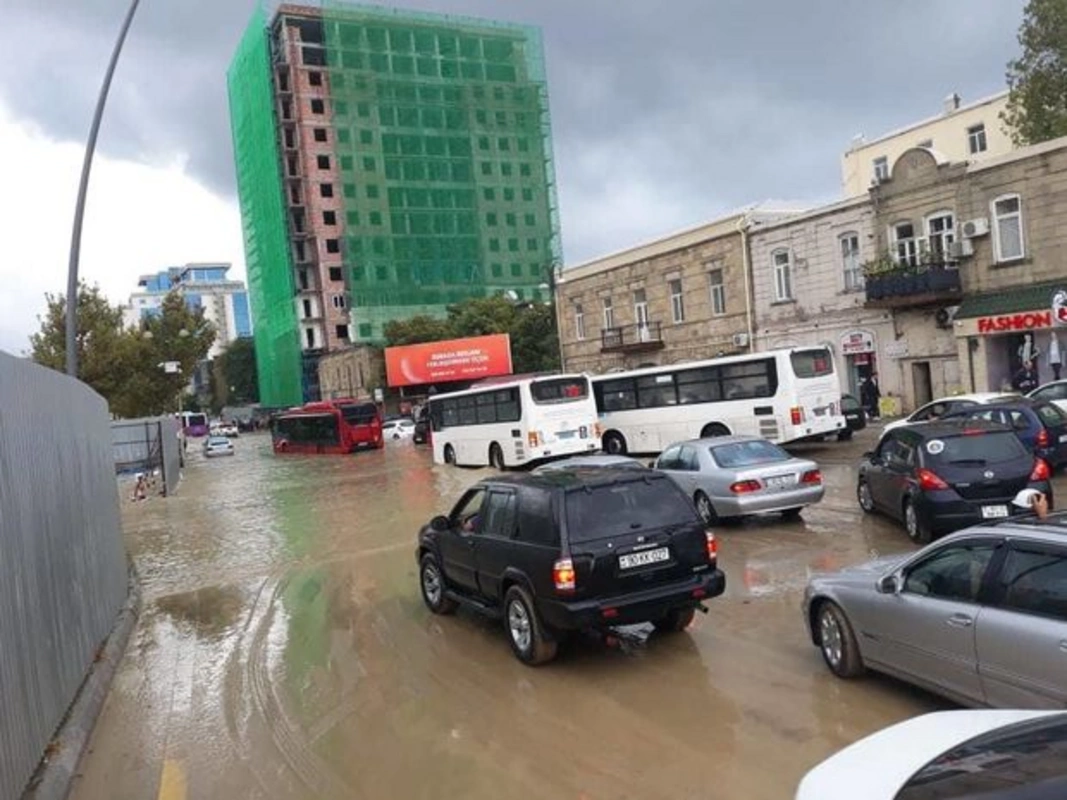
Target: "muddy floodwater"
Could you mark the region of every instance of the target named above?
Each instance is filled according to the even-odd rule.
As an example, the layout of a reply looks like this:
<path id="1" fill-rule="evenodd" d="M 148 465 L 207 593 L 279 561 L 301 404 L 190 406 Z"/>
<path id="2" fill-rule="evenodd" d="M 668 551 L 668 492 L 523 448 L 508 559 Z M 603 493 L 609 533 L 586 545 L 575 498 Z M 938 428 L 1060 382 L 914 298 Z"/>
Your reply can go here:
<path id="1" fill-rule="evenodd" d="M 631 628 L 616 647 L 589 636 L 567 647 L 554 664 L 533 670 L 514 659 L 500 626 L 470 613 L 435 618 L 420 601 L 414 554 L 415 532 L 432 515 L 446 511 L 468 485 L 490 472 L 432 466 L 428 450 L 406 443 L 348 457 L 273 457 L 266 436 L 240 437 L 235 457 L 204 461 L 193 445 L 178 495 L 125 506 L 126 537 L 143 585 L 144 607 L 75 785 L 74 798 L 553 798 L 745 798 L 789 798 L 803 773 L 822 758 L 880 727 L 948 704 L 900 683 L 876 676 L 848 683 L 832 677 L 805 636 L 798 604 L 809 574 L 913 548 L 898 525 L 860 513 L 854 497 L 855 461 L 874 435 L 868 431 L 856 443 L 799 447 L 822 465 L 829 489 L 825 500 L 794 523 L 772 518 L 720 530 L 720 559 L 729 587 L 684 634 L 660 636 Z"/>

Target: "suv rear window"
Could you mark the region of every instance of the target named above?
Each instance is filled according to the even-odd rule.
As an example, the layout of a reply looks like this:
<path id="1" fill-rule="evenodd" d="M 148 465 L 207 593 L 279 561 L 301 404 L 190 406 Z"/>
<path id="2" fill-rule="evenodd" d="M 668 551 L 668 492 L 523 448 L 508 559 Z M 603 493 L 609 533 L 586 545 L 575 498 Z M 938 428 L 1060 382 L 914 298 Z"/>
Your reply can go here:
<path id="1" fill-rule="evenodd" d="M 828 350 L 824 349 L 814 349 L 794 352 L 790 356 L 791 363 L 796 378 L 807 378 L 822 377 L 833 373 L 833 361 Z"/>
<path id="2" fill-rule="evenodd" d="M 542 403 L 563 402 L 587 398 L 589 394 L 589 385 L 587 379 L 579 377 L 538 381 L 531 383 L 530 388 L 531 394 L 535 402 Z"/>
<path id="3" fill-rule="evenodd" d="M 973 435 L 961 435 L 928 440 L 922 446 L 926 464 L 988 464 L 1001 463 L 1027 457 L 1027 451 L 1015 434 L 1009 431 L 983 431 Z"/>
<path id="4" fill-rule="evenodd" d="M 566 496 L 566 507 L 569 541 L 581 542 L 616 536 L 642 529 L 654 529 L 669 525 L 694 523 L 697 519 L 695 512 L 680 492 L 666 478 L 649 481 L 630 481 L 597 487 L 587 491 L 571 491 Z"/>

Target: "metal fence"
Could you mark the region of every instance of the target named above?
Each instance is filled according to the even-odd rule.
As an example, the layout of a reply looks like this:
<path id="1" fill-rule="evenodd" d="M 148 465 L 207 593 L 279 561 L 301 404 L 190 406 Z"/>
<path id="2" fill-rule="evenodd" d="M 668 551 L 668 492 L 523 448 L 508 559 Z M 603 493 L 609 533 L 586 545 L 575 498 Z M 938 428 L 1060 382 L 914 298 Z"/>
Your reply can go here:
<path id="1" fill-rule="evenodd" d="M 88 387 L 61 374 L 0 352 L 0 798 L 18 797 L 34 771 L 88 671 L 97 650 L 109 634 L 126 597 L 128 582 L 107 404 Z"/>
<path id="2" fill-rule="evenodd" d="M 180 441 L 178 437 L 178 421 L 172 416 L 157 417 L 115 421 L 111 423 L 115 466 L 115 470 L 119 475 L 138 472 L 153 473 L 158 469 L 162 494 L 169 495 L 176 491 L 180 478 L 180 470 L 184 464 Z"/>

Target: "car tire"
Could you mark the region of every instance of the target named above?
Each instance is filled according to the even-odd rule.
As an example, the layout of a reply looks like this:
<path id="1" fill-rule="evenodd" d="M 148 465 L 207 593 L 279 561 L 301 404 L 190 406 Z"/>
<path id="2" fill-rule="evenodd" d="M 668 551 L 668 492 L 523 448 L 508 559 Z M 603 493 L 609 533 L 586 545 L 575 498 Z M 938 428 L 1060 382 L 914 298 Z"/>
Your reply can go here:
<path id="1" fill-rule="evenodd" d="M 621 434 L 611 431 L 603 435 L 602 442 L 602 448 L 604 452 L 613 455 L 626 455 L 628 451 L 626 440 Z"/>
<path id="2" fill-rule="evenodd" d="M 500 471 L 504 471 L 506 468 L 502 451 L 499 445 L 494 442 L 489 449 L 489 462 L 491 467 Z"/>
<path id="3" fill-rule="evenodd" d="M 796 521 L 801 519 L 801 514 L 803 510 L 803 507 L 794 507 L 782 511 L 781 514 L 784 519 L 788 521 Z"/>
<path id="4" fill-rule="evenodd" d="M 704 426 L 701 431 L 700 438 L 712 438 L 730 435 L 730 431 L 723 425 L 719 423 L 712 423 Z"/>
<path id="5" fill-rule="evenodd" d="M 705 525 L 713 525 L 719 523 L 720 519 L 709 497 L 703 491 L 699 490 L 694 495 L 694 504 L 698 513 Z"/>
<path id="6" fill-rule="evenodd" d="M 453 447 L 450 444 L 445 446 L 443 455 L 445 463 L 449 465 L 456 465 L 456 455 Z"/>
<path id="7" fill-rule="evenodd" d="M 663 633 L 674 633 L 684 631 L 692 622 L 696 612 L 696 608 L 678 608 L 670 611 L 667 615 L 653 622 L 656 631 Z"/>
<path id="8" fill-rule="evenodd" d="M 457 607 L 457 603 L 447 596 L 444 576 L 437 559 L 432 553 L 425 553 L 420 562 L 420 588 L 424 602 L 429 610 L 434 614 L 445 615 L 453 613 Z"/>
<path id="9" fill-rule="evenodd" d="M 847 679 L 858 677 L 864 673 L 865 669 L 854 632 L 843 610 L 831 601 L 824 601 L 818 608 L 815 614 L 815 627 L 818 638 L 818 644 L 824 660 L 830 670 L 838 677 Z"/>
<path id="10" fill-rule="evenodd" d="M 853 433 L 851 429 L 847 429 L 840 431 L 837 435 L 837 441 L 850 441 L 853 437 Z"/>
<path id="11" fill-rule="evenodd" d="M 930 530 L 923 522 L 918 513 L 912 500 L 909 498 L 904 500 L 903 512 L 905 528 L 909 538 L 912 542 L 922 545 L 928 544 L 932 538 Z"/>
<path id="12" fill-rule="evenodd" d="M 558 650 L 557 642 L 547 638 L 543 624 L 537 614 L 535 605 L 527 591 L 518 585 L 513 585 L 506 592 L 504 604 L 504 626 L 511 647 L 516 657 L 525 664 L 532 666 L 544 664 L 555 658 Z"/>
<path id="13" fill-rule="evenodd" d="M 863 512 L 869 514 L 874 513 L 874 504 L 868 481 L 861 478 L 857 484 L 857 500 L 860 507 Z"/>

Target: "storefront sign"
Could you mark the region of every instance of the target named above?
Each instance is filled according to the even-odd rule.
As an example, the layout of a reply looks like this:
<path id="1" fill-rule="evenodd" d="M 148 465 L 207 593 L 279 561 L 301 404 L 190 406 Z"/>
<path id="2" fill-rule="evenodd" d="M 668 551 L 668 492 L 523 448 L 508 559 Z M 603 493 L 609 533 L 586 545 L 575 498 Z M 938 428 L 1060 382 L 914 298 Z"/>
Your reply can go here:
<path id="1" fill-rule="evenodd" d="M 873 335 L 865 331 L 854 331 L 843 334 L 840 341 L 841 351 L 843 355 L 854 355 L 864 353 L 870 353 L 875 351 Z"/>
<path id="2" fill-rule="evenodd" d="M 509 336 L 505 333 L 486 336 L 396 347 L 386 348 L 385 352 L 387 383 L 391 387 L 473 380 L 481 378 L 512 374 L 512 365 Z"/>
<path id="3" fill-rule="evenodd" d="M 1051 301 L 1051 307 L 1053 319 L 1053 324 L 1057 326 L 1067 326 L 1067 289 L 1059 289 L 1053 293 Z"/>
<path id="4" fill-rule="evenodd" d="M 978 318 L 977 322 L 978 332 L 982 334 L 1028 330 L 1052 327 L 1053 323 L 1053 311 L 1042 312 L 1024 313 Z"/>
<path id="5" fill-rule="evenodd" d="M 908 356 L 908 345 L 906 341 L 898 341 L 886 344 L 884 348 L 885 356 L 889 358 L 903 358 Z"/>

